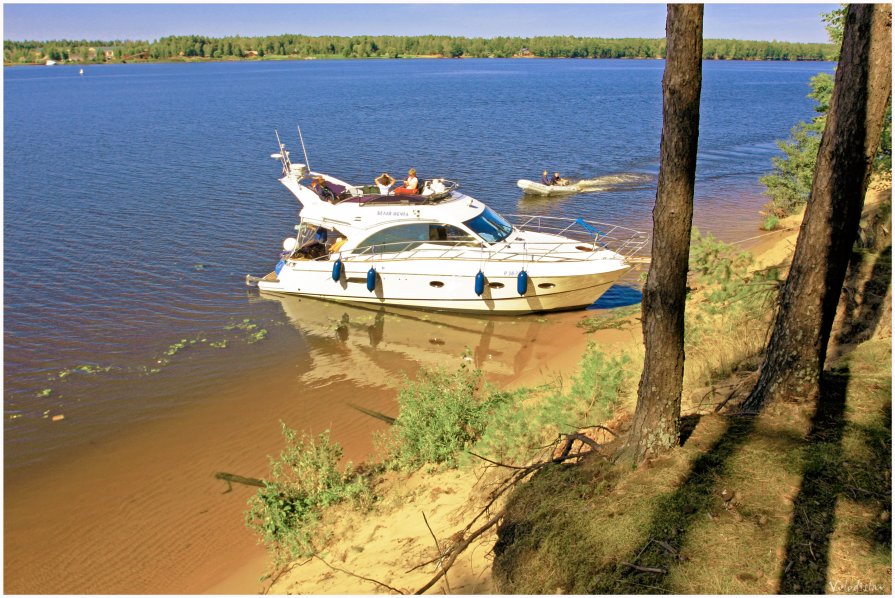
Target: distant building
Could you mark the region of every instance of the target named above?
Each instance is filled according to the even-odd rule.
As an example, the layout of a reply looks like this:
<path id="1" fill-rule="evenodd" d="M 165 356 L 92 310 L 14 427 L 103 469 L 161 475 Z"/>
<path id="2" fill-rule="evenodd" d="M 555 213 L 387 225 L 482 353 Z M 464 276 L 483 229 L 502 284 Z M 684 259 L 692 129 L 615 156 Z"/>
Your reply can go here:
<path id="1" fill-rule="evenodd" d="M 253 50 L 248 50 L 243 53 L 243 56 L 247 58 L 253 58 L 258 56 L 258 52 Z"/>
<path id="2" fill-rule="evenodd" d="M 109 60 L 114 59 L 115 55 L 115 49 L 111 47 L 102 47 L 98 48 L 90 47 L 87 52 L 87 59 L 91 60 L 95 59 L 98 55 L 102 55 L 104 59 Z"/>

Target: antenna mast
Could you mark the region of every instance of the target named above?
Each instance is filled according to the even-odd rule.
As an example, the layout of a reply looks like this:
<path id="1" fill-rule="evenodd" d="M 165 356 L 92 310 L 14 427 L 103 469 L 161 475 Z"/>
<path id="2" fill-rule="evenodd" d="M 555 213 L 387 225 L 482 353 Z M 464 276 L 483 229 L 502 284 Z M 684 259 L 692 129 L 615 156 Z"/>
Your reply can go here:
<path id="1" fill-rule="evenodd" d="M 275 134 L 276 134 L 279 152 L 279 156 L 275 155 L 271 157 L 279 157 L 283 165 L 283 172 L 284 176 L 290 174 L 291 170 L 291 163 L 288 157 L 288 153 L 285 148 L 280 139 L 277 131 L 275 128 Z"/>
<path id="2" fill-rule="evenodd" d="M 309 173 L 311 171 L 309 163 L 308 157 L 303 138 L 301 130 L 300 125 L 297 125 L 298 132 L 305 160 L 305 165 Z"/>

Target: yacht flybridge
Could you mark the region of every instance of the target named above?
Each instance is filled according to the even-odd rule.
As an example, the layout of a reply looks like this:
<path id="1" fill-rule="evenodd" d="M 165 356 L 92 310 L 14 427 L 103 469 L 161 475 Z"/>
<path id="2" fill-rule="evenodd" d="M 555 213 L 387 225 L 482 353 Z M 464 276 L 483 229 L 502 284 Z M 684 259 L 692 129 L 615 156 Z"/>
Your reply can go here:
<path id="1" fill-rule="evenodd" d="M 630 229 L 582 220 L 537 216 L 502 217 L 479 200 L 460 192 L 458 183 L 443 179 L 422 180 L 417 194 L 391 195 L 376 186 L 353 185 L 326 174 L 310 171 L 306 164 L 292 163 L 282 142 L 278 153 L 271 155 L 281 161 L 283 169 L 280 182 L 294 195 L 302 207 L 295 237 L 285 239 L 281 258 L 274 271 L 262 278 L 246 277 L 263 292 L 311 296 L 331 300 L 453 311 L 513 314 L 575 309 L 591 305 L 632 266 L 628 259 L 643 248 L 649 236 Z"/>

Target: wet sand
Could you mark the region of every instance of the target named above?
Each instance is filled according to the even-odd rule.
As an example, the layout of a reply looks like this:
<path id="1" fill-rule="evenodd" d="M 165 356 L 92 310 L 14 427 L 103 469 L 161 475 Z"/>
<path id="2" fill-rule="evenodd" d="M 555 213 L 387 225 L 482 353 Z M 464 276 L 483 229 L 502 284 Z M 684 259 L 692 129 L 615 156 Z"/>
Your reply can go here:
<path id="1" fill-rule="evenodd" d="M 587 313 L 576 312 L 507 319 L 490 319 L 422 313 L 383 314 L 333 304 L 283 299 L 285 315 L 297 324 L 309 349 L 310 365 L 286 354 L 245 373 L 197 388 L 178 398 L 183 407 L 169 410 L 160 419 L 122 426 L 119 431 L 36 467 L 7 470 L 5 480 L 5 591 L 17 593 L 255 593 L 269 563 L 255 535 L 243 523 L 246 502 L 256 489 L 234 483 L 229 493 L 225 482 L 213 478 L 217 470 L 263 479 L 268 472 L 268 458 L 281 450 L 280 423 L 315 434 L 330 427 L 333 439 L 343 446 L 346 460 L 361 461 L 374 453 L 374 434 L 387 425 L 352 408 L 350 404 L 396 416 L 396 387 L 403 374 L 413 375 L 420 364 L 457 367 L 466 346 L 468 358 L 498 384 L 531 383 L 572 372 L 584 346 L 585 334 L 574 325 Z"/>
<path id="2" fill-rule="evenodd" d="M 240 382 L 216 390 L 214 405 L 182 410 L 158 421 L 128 429 L 126 433 L 92 444 L 38 471 L 13 472 L 5 478 L 5 588 L 7 592 L 46 593 L 196 593 L 204 591 L 250 559 L 264 556 L 253 535 L 243 524 L 243 510 L 253 488 L 236 484 L 227 494 L 227 484 L 212 477 L 219 470 L 262 479 L 267 472 L 267 456 L 280 450 L 279 420 L 317 432 L 339 421 L 337 434 L 349 458 L 361 459 L 372 450 L 371 432 L 385 425 L 339 407 L 341 394 L 355 389 L 334 387 L 317 389 L 319 401 L 337 405 L 330 412 L 306 410 L 298 400 L 291 409 L 287 400 L 269 401 L 265 397 L 289 397 L 289 381 L 272 368 L 260 369 Z M 386 409 L 393 393 L 388 389 L 365 388 L 369 403 Z"/>

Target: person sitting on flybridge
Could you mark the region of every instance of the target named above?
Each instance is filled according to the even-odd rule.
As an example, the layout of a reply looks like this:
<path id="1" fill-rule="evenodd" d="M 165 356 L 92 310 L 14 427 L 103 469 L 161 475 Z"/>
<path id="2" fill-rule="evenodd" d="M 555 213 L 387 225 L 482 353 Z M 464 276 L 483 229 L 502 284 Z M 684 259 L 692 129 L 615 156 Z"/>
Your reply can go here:
<path id="1" fill-rule="evenodd" d="M 391 187 L 396 181 L 389 173 L 383 172 L 379 177 L 374 180 L 374 182 L 378 187 L 381 195 L 388 195 Z"/>
<path id="2" fill-rule="evenodd" d="M 418 193 L 419 182 L 416 176 L 416 170 L 412 167 L 408 172 L 408 176 L 404 181 L 404 185 L 395 189 L 394 194 L 397 195 L 412 195 Z"/>
<path id="3" fill-rule="evenodd" d="M 335 200 L 336 195 L 322 176 L 316 176 L 312 181 L 310 188 L 317 193 L 318 196 L 325 201 L 332 202 Z"/>

